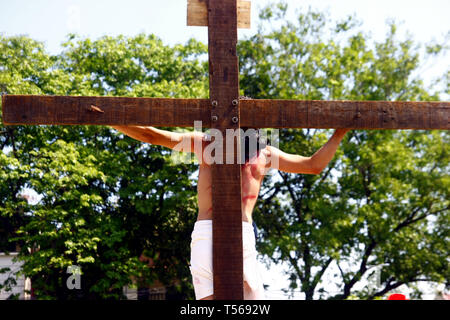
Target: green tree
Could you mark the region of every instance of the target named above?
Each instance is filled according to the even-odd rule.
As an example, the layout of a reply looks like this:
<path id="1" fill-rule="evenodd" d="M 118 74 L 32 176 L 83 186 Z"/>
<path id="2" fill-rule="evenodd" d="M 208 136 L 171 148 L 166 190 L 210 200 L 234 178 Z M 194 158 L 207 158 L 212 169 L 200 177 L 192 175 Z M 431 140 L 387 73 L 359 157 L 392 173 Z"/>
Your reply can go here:
<path id="1" fill-rule="evenodd" d="M 320 298 L 373 298 L 381 296 L 404 284 L 414 287 L 417 282 L 424 281 L 443 283 L 449 279 L 448 260 L 449 214 L 449 135 L 447 131 L 353 131 L 348 134 L 335 158 L 320 176 L 284 174 L 280 172 L 264 182 L 254 218 L 261 230 L 257 248 L 274 263 L 285 263 L 291 287 L 286 292 L 302 291 L 307 299 Z M 438 92 L 429 93 L 420 78 L 411 76 L 420 65 L 419 47 L 410 39 L 399 41 L 395 24 L 391 22 L 385 41 L 378 43 L 358 29 L 360 23 L 353 17 L 332 24 L 326 14 L 312 11 L 299 13 L 295 22 L 284 20 L 288 7 L 284 3 L 267 7 L 260 14 L 262 23 L 258 33 L 239 44 L 243 89 L 246 95 L 256 98 L 363 100 L 439 100 Z M 280 148 L 288 152 L 310 155 L 326 142 L 330 132 L 326 130 L 297 130 L 288 129 L 280 131 Z M 375 271 L 374 267 L 381 267 L 381 281 L 376 288 L 355 289 L 357 285 Z M 442 53 L 443 47 L 436 46 L 427 52 L 432 55 Z"/>
<path id="2" fill-rule="evenodd" d="M 121 287 L 135 280 L 145 286 L 157 279 L 167 285 L 170 293 L 186 298 L 194 297 L 188 270 L 189 240 L 196 213 L 195 164 L 172 164 L 169 152 L 164 148 L 140 143 L 101 126 L 0 126 L 0 251 L 13 239 L 23 248 L 18 257 L 23 263 L 23 273 L 31 278 L 38 298 L 121 298 Z M 449 137 L 446 131 L 356 131 L 349 133 L 333 162 L 320 176 L 278 174 L 265 180 L 254 217 L 260 229 L 259 250 L 275 263 L 287 263 L 289 267 L 290 290 L 301 290 L 308 298 L 371 298 L 382 295 L 401 284 L 413 285 L 421 280 L 442 282 L 450 277 L 446 261 L 449 230 L 448 189 Z M 398 41 L 395 24 L 391 25 L 385 41 L 377 43 L 358 30 L 358 22 L 351 17 L 330 26 L 326 15 L 315 12 L 300 13 L 296 21 L 285 21 L 286 4 L 261 11 L 261 21 L 272 28 L 261 27 L 257 34 L 239 43 L 242 94 L 259 98 L 394 100 L 438 100 L 439 93 L 425 88 L 421 79 L 412 77 L 421 60 L 413 40 Z M 207 98 L 208 68 L 205 58 L 206 46 L 194 40 L 171 47 L 152 35 L 104 37 L 94 41 L 70 35 L 62 53 L 54 56 L 47 54 L 42 44 L 25 37 L 0 37 L 0 80 L 11 94 L 38 94 Z M 281 130 L 281 148 L 288 152 L 310 155 L 326 141 L 329 130 Z M 82 291 L 65 290 L 66 270 L 71 264 L 82 267 Z M 354 290 L 376 266 L 381 266 L 381 286 L 373 290 Z M 339 294 L 324 291 L 324 276 L 334 266 L 338 273 L 333 278 Z M 42 197 L 36 204 L 24 198 L 30 188 Z M 443 52 L 443 46 L 430 46 L 429 56 Z"/>
<path id="3" fill-rule="evenodd" d="M 120 135 L 107 127 L 93 126 L 15 126 L 1 127 L 0 190 L 1 199 L 0 222 L 7 227 L 2 233 L 2 249 L 10 240 L 19 241 L 22 248 L 19 258 L 23 263 L 22 273 L 32 279 L 34 292 L 37 298 L 53 299 L 92 298 L 121 298 L 123 286 L 131 283 L 133 279 L 141 286 L 150 285 L 157 279 L 168 287 L 170 295 L 189 297 L 193 295 L 187 266 L 189 247 L 188 238 L 195 222 L 196 206 L 196 187 L 190 176 L 196 172 L 195 165 L 173 165 L 169 152 L 160 147 L 146 145 Z M 155 36 L 138 35 L 132 38 L 119 37 L 115 38 L 105 37 L 95 41 L 77 38 L 71 35 L 60 55 L 52 56 L 47 54 L 42 44 L 25 37 L 0 38 L 0 83 L 5 83 L 9 94 L 105 95 L 195 97 L 206 97 L 207 79 L 207 65 L 196 58 L 206 53 L 206 46 L 191 39 L 184 45 L 166 46 Z M 82 291 L 71 291 L 66 289 L 67 269 L 71 265 L 81 266 Z M 32 189 L 42 198 L 35 204 L 31 204 L 23 198 Z"/>

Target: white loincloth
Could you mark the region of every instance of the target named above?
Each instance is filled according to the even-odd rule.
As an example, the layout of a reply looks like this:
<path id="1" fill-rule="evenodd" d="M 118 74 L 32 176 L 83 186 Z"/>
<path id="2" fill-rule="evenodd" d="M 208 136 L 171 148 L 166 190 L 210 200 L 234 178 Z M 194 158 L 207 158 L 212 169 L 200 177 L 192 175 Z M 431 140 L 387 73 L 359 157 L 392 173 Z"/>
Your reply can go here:
<path id="1" fill-rule="evenodd" d="M 191 250 L 191 255 L 190 268 L 192 276 L 196 299 L 201 299 L 213 295 L 213 277 L 212 254 L 212 220 L 202 220 L 196 222 L 192 233 Z M 243 249 L 244 271 L 244 280 L 252 290 L 244 290 L 244 300 L 261 300 L 265 299 L 264 289 L 261 274 L 257 260 L 257 252 L 255 246 L 255 237 L 253 227 L 249 222 L 243 222 Z"/>

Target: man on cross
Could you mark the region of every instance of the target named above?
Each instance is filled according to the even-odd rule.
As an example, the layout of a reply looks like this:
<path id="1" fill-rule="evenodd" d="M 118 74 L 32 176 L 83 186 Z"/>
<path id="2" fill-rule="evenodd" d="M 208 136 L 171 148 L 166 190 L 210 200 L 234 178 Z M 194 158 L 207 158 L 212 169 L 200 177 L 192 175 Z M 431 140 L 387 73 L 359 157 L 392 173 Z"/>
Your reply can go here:
<path id="1" fill-rule="evenodd" d="M 244 271 L 244 300 L 259 300 L 264 299 L 264 291 L 262 279 L 258 270 L 252 214 L 257 200 L 263 178 L 270 169 L 274 169 L 289 173 L 308 174 L 320 174 L 334 156 L 341 141 L 349 129 L 337 129 L 328 142 L 311 157 L 307 157 L 286 153 L 259 140 L 259 135 L 256 130 L 242 127 L 244 140 L 241 146 L 244 157 L 241 166 L 242 207 Z M 190 267 L 192 275 L 196 299 L 203 300 L 213 300 L 212 225 L 212 186 L 211 155 L 204 151 L 211 142 L 211 137 L 205 133 L 197 132 L 179 133 L 157 129 L 153 127 L 131 126 L 111 126 L 115 129 L 130 137 L 143 142 L 166 147 L 178 151 L 194 153 L 200 164 L 197 189 L 198 193 L 198 217 L 192 233 Z M 249 144 L 256 140 L 256 147 Z M 248 133 L 254 132 L 253 137 Z M 180 150 L 179 145 L 185 146 Z M 195 147 L 200 144 L 201 148 Z"/>

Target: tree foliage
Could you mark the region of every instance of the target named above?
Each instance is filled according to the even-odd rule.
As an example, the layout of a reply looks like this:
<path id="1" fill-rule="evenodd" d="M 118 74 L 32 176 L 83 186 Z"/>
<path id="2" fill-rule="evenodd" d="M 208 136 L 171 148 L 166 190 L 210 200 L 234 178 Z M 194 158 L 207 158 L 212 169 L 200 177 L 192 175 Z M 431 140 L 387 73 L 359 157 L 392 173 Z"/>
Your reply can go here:
<path id="1" fill-rule="evenodd" d="M 176 165 L 171 162 L 170 154 L 161 147 L 143 144 L 120 135 L 107 127 L 93 126 L 16 126 L 2 128 L 0 139 L 1 149 L 0 217 L 2 225 L 2 246 L 4 251 L 8 240 L 17 240 L 21 245 L 20 260 L 24 262 L 22 272 L 31 278 L 35 295 L 39 298 L 119 298 L 122 294 L 122 288 L 134 279 L 141 286 L 150 285 L 157 279 L 168 287 L 169 294 L 192 297 L 189 268 L 187 270 L 189 243 L 185 241 L 190 235 L 196 215 L 196 183 L 189 177 L 197 171 L 194 165 Z M 197 97 L 206 96 L 207 80 L 207 66 L 197 58 L 207 51 L 204 45 L 193 40 L 184 45 L 166 46 L 155 36 L 139 35 L 133 38 L 107 37 L 94 41 L 72 37 L 64 44 L 65 49 L 60 55 L 52 56 L 46 53 L 42 44 L 25 37 L 2 38 L 0 45 L 0 82 L 7 84 L 8 93 L 60 95 L 103 95 Z M 66 290 L 67 269 L 72 264 L 82 268 L 82 292 Z M 29 203 L 30 189 L 40 196 L 39 201 Z"/>
<path id="2" fill-rule="evenodd" d="M 280 172 L 273 178 L 265 181 L 261 199 L 256 210 L 255 219 L 262 232 L 257 248 L 274 262 L 287 264 L 290 286 L 287 292 L 302 291 L 307 299 L 320 298 L 376 298 L 404 284 L 414 287 L 419 281 L 444 282 L 449 280 L 448 260 L 449 214 L 449 135 L 447 131 L 387 131 L 353 131 L 348 134 L 336 156 L 324 172 L 318 176 L 285 174 Z M 287 5 L 281 4 L 276 7 L 266 7 L 261 14 L 262 24 L 258 33 L 240 44 L 243 87 L 246 95 L 261 98 L 352 100 L 439 100 L 439 94 L 426 89 L 421 79 L 413 75 L 420 65 L 419 47 L 410 39 L 398 40 L 396 25 L 391 22 L 385 41 L 378 43 L 358 29 L 360 24 L 353 16 L 333 24 L 326 14 L 312 11 L 299 13 L 296 21 L 285 21 Z M 280 148 L 288 152 L 311 155 L 325 143 L 330 132 L 326 130 L 289 130 L 280 131 Z M 357 290 L 378 267 L 381 272 L 381 279 L 375 288 L 366 285 Z M 440 50 L 428 52 L 435 55 L 444 49 Z M 276 26 L 267 31 L 266 25 Z"/>
<path id="3" fill-rule="evenodd" d="M 22 274 L 31 277 L 36 298 L 59 299 L 88 298 L 122 298 L 122 286 L 135 282 L 140 286 L 152 285 L 157 279 L 169 288 L 169 293 L 184 298 L 193 298 L 189 267 L 189 241 L 197 210 L 195 173 L 198 168 L 193 164 L 173 164 L 167 149 L 138 142 L 102 126 L 0 126 L 0 251 L 8 251 L 8 242 L 17 241 L 22 247 L 18 260 L 23 262 Z M 307 298 L 372 298 L 383 295 L 403 284 L 413 286 L 419 281 L 448 282 L 449 192 L 449 134 L 445 131 L 354 131 L 349 133 L 329 167 L 319 176 L 285 174 L 280 172 L 265 180 L 254 216 L 260 231 L 258 250 L 273 262 L 287 264 L 291 291 L 301 290 Z M 238 43 L 242 93 L 253 98 L 381 100 L 439 100 L 439 92 L 425 87 L 421 78 L 413 75 L 423 60 L 413 39 L 398 40 L 396 25 L 392 23 L 383 42 L 377 43 L 359 29 L 360 23 L 353 17 L 333 23 L 326 14 L 312 11 L 299 12 L 295 21 L 286 20 L 287 5 L 281 4 L 261 10 L 261 24 L 257 34 Z M 204 58 L 208 47 L 192 39 L 183 45 L 168 46 L 155 36 L 141 34 L 134 37 L 108 37 L 92 40 L 70 35 L 59 55 L 49 55 L 42 44 L 26 37 L 0 37 L 0 80 L 11 94 L 26 94 L 204 98 L 208 97 L 208 65 Z M 326 130 L 286 130 L 281 131 L 281 147 L 284 151 L 309 156 L 326 142 L 330 132 Z M 82 291 L 66 290 L 67 268 L 78 264 L 82 270 Z M 376 288 L 357 288 L 377 266 L 381 268 L 381 282 Z M 444 52 L 445 46 L 434 45 L 427 51 L 430 57 Z M 40 196 L 36 201 L 29 201 L 31 190 Z M 327 292 L 331 284 L 337 289 Z"/>

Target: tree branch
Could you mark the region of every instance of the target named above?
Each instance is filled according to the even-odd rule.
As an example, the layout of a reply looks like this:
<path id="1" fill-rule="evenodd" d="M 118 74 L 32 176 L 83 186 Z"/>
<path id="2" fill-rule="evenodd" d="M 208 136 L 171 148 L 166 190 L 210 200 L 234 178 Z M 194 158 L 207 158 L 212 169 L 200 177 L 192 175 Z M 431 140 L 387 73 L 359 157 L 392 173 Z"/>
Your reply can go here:
<path id="1" fill-rule="evenodd" d="M 300 223 L 304 222 L 304 220 L 301 214 L 301 203 L 295 194 L 291 187 L 291 185 L 287 180 L 287 173 L 286 175 L 282 174 L 279 170 L 279 173 L 283 180 L 285 184 L 292 199 L 299 222 Z"/>
<path id="2" fill-rule="evenodd" d="M 287 182 L 287 174 L 284 174 L 280 171 L 278 171 L 283 180 L 285 184 L 288 189 L 289 193 L 291 197 L 294 202 L 294 204 L 295 206 L 297 202 L 297 198 L 290 185 L 291 184 Z"/>
<path id="3" fill-rule="evenodd" d="M 370 299 L 372 299 L 378 296 L 382 296 L 386 294 L 388 292 L 401 286 L 402 285 L 407 283 L 408 282 L 403 282 L 401 281 L 391 284 L 392 278 L 390 278 L 387 283 L 384 289 L 381 290 L 370 296 Z"/>
<path id="4" fill-rule="evenodd" d="M 339 268 L 342 278 L 342 279 L 345 285 L 347 283 L 345 277 L 345 275 L 343 271 L 338 262 L 337 261 L 338 270 Z"/>
<path id="5" fill-rule="evenodd" d="M 410 214 L 410 216 L 398 225 L 393 231 L 396 232 L 403 228 L 415 223 L 428 217 L 428 216 L 435 215 L 443 211 L 446 211 L 450 209 L 450 207 L 447 207 L 440 210 L 431 212 L 429 210 L 424 214 L 414 219 L 413 218 L 421 208 L 417 208 L 413 214 Z"/>
<path id="6" fill-rule="evenodd" d="M 315 288 L 319 282 L 325 272 L 326 271 L 333 260 L 334 259 L 330 257 L 325 263 L 322 267 L 322 268 L 314 277 L 313 283 L 312 286 L 314 290 Z"/>
<path id="7" fill-rule="evenodd" d="M 320 182 L 316 183 L 319 185 L 323 183 L 323 182 L 328 176 L 331 172 L 332 169 L 334 169 L 334 166 L 329 166 L 328 169 L 324 175 L 322 175 L 322 177 L 318 180 L 316 180 Z"/>
<path id="8" fill-rule="evenodd" d="M 310 252 L 308 245 L 304 242 L 302 242 L 303 250 L 303 259 L 305 264 L 304 269 L 304 283 L 308 283 L 308 287 L 309 285 L 311 273 Z"/>
<path id="9" fill-rule="evenodd" d="M 291 264 L 296 272 L 299 278 L 302 283 L 306 280 L 305 279 L 304 275 L 298 266 L 297 261 L 297 260 L 293 258 L 289 255 L 289 260 Z"/>
<path id="10" fill-rule="evenodd" d="M 264 199 L 263 197 L 272 190 L 267 191 L 267 193 L 261 196 L 261 198 L 264 203 L 265 204 L 269 204 L 272 199 L 277 195 L 281 188 L 282 187 L 278 185 L 278 186 L 272 189 L 273 191 L 273 193 L 271 195 Z"/>
<path id="11" fill-rule="evenodd" d="M 372 166 L 368 166 L 367 169 L 366 169 L 361 166 L 357 168 L 362 176 L 362 180 L 363 186 L 367 200 L 368 204 L 371 196 L 372 192 L 369 188 L 370 182 L 370 167 Z M 366 173 L 367 175 L 367 180 L 366 177 Z"/>
<path id="12" fill-rule="evenodd" d="M 377 243 L 376 241 L 372 239 L 372 240 L 368 246 L 367 246 L 362 259 L 359 270 L 358 271 L 348 283 L 345 283 L 344 289 L 343 298 L 347 298 L 350 294 L 350 292 L 352 288 L 361 278 L 367 270 L 367 262 L 371 254 L 375 247 L 376 247 Z"/>

